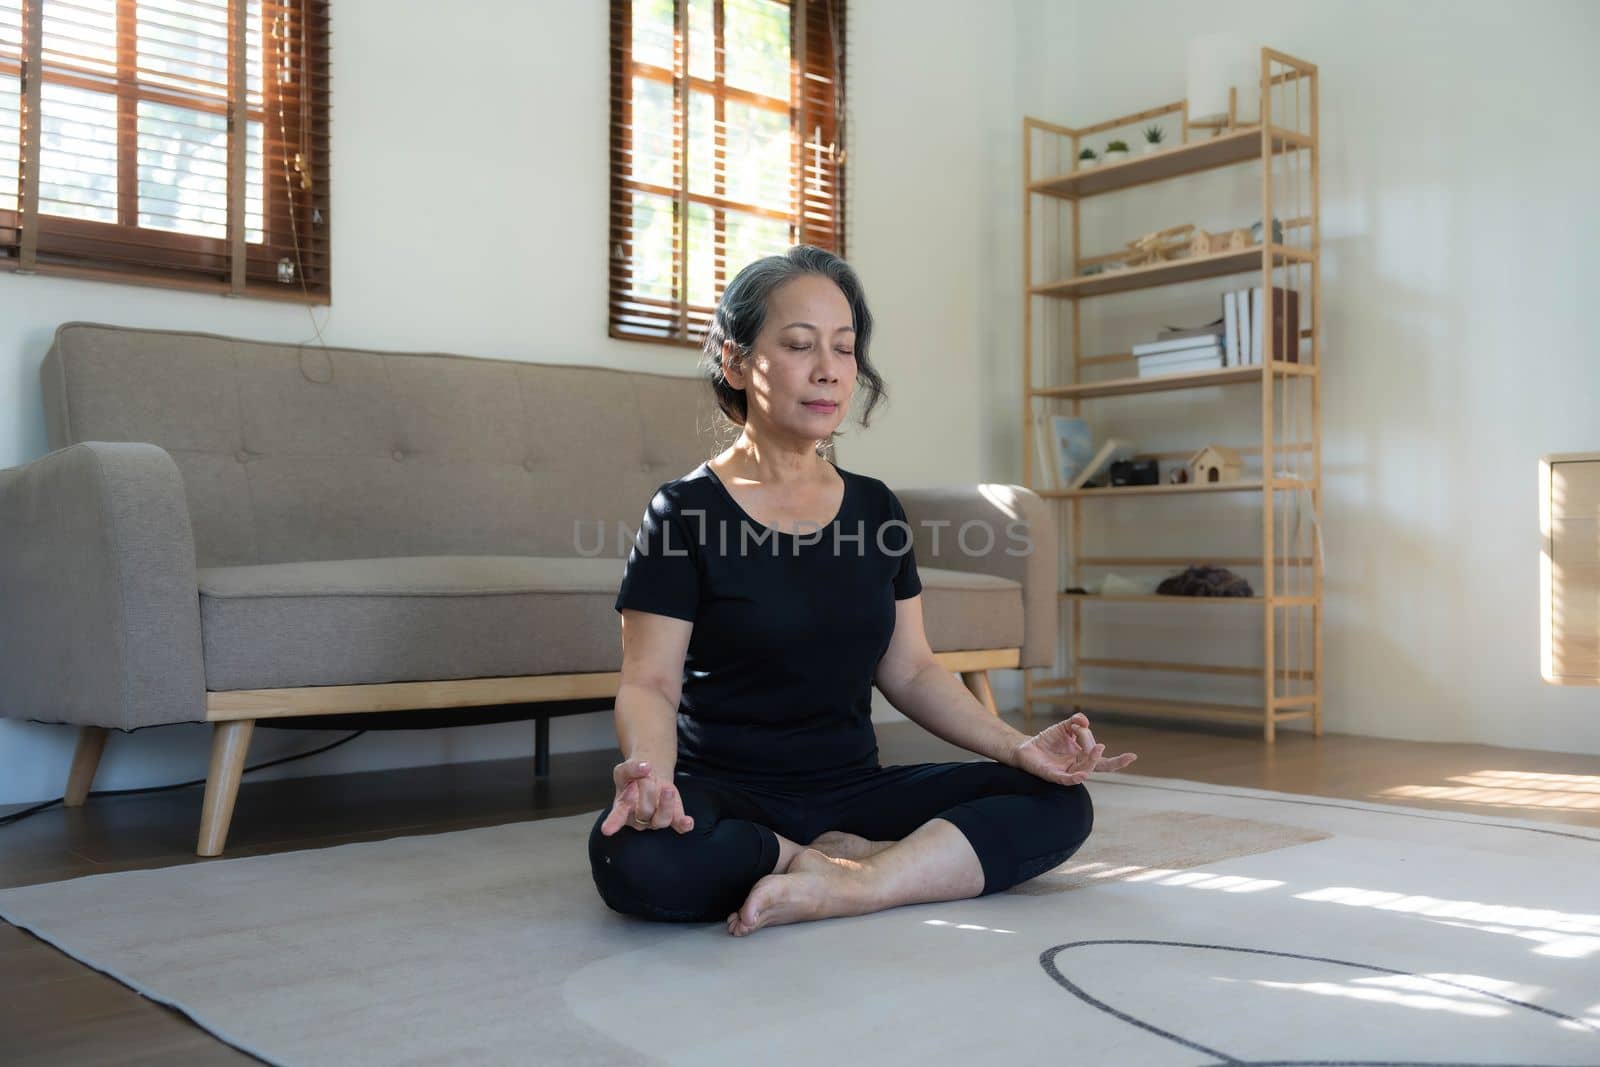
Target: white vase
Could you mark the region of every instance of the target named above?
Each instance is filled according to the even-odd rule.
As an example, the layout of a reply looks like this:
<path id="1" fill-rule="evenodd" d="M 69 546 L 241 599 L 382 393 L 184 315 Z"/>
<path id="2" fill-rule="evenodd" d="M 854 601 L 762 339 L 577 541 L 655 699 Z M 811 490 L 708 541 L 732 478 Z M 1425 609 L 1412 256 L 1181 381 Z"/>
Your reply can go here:
<path id="1" fill-rule="evenodd" d="M 1122 161 L 1127 158 L 1127 152 L 1118 150 L 1104 152 L 1102 157 L 1108 164 Z"/>
<path id="2" fill-rule="evenodd" d="M 1096 166 L 1100 160 L 1092 158 L 1090 159 L 1078 159 L 1078 169 L 1088 169 Z"/>
<path id="3" fill-rule="evenodd" d="M 1160 143 L 1145 142 L 1142 147 L 1143 154 L 1149 154 L 1161 150 L 1164 146 Z"/>

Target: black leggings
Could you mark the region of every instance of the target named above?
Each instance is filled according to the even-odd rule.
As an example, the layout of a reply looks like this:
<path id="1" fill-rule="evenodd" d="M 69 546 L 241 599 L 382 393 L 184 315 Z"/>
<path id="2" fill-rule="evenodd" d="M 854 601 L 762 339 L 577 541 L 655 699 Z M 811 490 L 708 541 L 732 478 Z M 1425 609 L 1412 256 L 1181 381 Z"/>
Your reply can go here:
<path id="1" fill-rule="evenodd" d="M 824 785 L 783 789 L 742 784 L 679 767 L 674 779 L 694 828 L 683 835 L 672 829 L 640 830 L 628 824 L 609 837 L 599 831 L 612 806 L 602 809 L 590 832 L 589 852 L 594 880 L 604 902 L 615 911 L 652 920 L 688 922 L 722 921 L 741 906 L 755 882 L 774 871 L 779 859 L 778 833 L 804 846 L 829 829 L 876 840 L 901 840 L 933 817 L 948 820 L 964 834 L 980 860 L 984 876 L 983 896 L 1002 891 L 1054 868 L 1075 853 L 1091 833 L 1094 809 L 1084 785 L 1064 786 L 992 761 L 889 766 L 858 772 Z"/>

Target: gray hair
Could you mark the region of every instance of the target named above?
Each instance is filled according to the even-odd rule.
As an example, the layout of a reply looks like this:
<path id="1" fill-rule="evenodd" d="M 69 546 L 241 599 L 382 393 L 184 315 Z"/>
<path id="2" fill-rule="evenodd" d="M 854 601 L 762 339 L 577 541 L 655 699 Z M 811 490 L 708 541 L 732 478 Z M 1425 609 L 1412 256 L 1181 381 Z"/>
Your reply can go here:
<path id="1" fill-rule="evenodd" d="M 831 279 L 840 289 L 851 308 L 858 387 L 866 399 L 858 420 L 864 429 L 870 425 L 870 414 L 887 396 L 884 380 L 867 358 L 873 323 L 859 279 L 851 267 L 836 254 L 810 245 L 796 245 L 783 254 L 764 257 L 744 267 L 725 288 L 703 344 L 701 368 L 709 380 L 719 409 L 734 427 L 744 427 L 749 413 L 746 393 L 729 385 L 722 371 L 723 342 L 732 339 L 742 360 L 747 357 L 766 320 L 770 294 L 784 283 L 811 273 Z M 840 434 L 837 430 L 817 446 L 819 454 L 826 454 Z"/>

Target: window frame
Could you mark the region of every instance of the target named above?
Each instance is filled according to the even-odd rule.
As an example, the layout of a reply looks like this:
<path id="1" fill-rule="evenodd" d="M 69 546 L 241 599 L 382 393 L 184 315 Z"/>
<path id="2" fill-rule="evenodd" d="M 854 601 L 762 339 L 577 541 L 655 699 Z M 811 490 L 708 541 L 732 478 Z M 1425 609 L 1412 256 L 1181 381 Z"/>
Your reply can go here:
<path id="1" fill-rule="evenodd" d="M 56 60 L 44 64 L 41 32 L 45 0 L 23 0 L 23 52 L 20 64 L 0 58 L 0 72 L 21 79 L 23 113 L 36 113 L 43 85 L 61 85 L 115 96 L 117 103 L 117 222 L 82 219 L 40 212 L 37 175 L 38 140 L 26 119 L 22 121 L 17 211 L 0 210 L 0 269 L 312 304 L 331 304 L 330 212 L 327 167 L 328 0 L 262 0 L 261 100 L 257 109 L 246 103 L 244 28 L 250 0 L 228 0 L 230 48 L 219 57 L 228 68 L 229 96 L 209 103 L 136 78 L 137 0 L 115 0 L 117 72 L 114 78 Z M 138 106 L 144 101 L 225 116 L 229 128 L 228 237 L 213 237 L 167 231 L 138 225 Z M 262 242 L 249 242 L 244 236 L 247 190 L 234 199 L 234 167 L 244 166 L 245 146 L 233 144 L 235 129 L 247 137 L 251 122 L 262 123 Z M 302 45 L 300 56 L 284 48 L 268 26 L 278 16 L 289 21 L 287 39 Z M 286 89 L 269 75 L 286 56 L 292 73 Z M 292 284 L 275 280 L 276 264 L 286 259 L 295 265 Z M 132 263 L 110 257 L 110 249 L 137 249 L 138 262 Z M 31 212 L 38 223 L 31 243 L 23 222 Z M 293 176 L 308 174 L 313 180 L 296 188 Z M 307 240 L 296 243 L 297 227 L 307 229 Z M 243 246 L 243 261 L 235 268 L 235 248 Z M 281 133 L 268 129 L 274 117 L 283 124 Z M 289 144 L 302 144 L 303 152 L 290 152 Z M 274 195 L 275 178 L 284 184 Z M 30 72 L 41 72 L 36 86 Z M 312 224 L 321 228 L 312 240 Z"/>
<path id="2" fill-rule="evenodd" d="M 716 251 L 726 252 L 727 211 L 787 222 L 792 244 L 814 244 L 843 256 L 845 252 L 845 28 L 845 0 L 774 0 L 790 8 L 789 99 L 784 100 L 726 84 L 724 0 L 712 0 L 713 79 L 690 75 L 684 43 L 689 40 L 689 0 L 673 0 L 675 26 L 672 70 L 634 58 L 632 44 L 633 0 L 611 0 L 611 140 L 609 222 L 607 252 L 607 329 L 612 339 L 699 349 L 715 307 L 689 302 L 688 261 L 689 204 L 712 209 L 713 291 L 719 298 L 728 280 L 726 262 L 716 262 Z M 632 174 L 635 75 L 673 87 L 673 131 L 676 144 L 687 146 L 688 103 L 691 90 L 711 95 L 714 116 L 712 192 L 690 192 L 686 151 L 674 149 L 672 187 L 639 181 Z M 787 212 L 726 197 L 726 107 L 730 102 L 788 115 L 790 130 L 789 185 L 795 210 Z M 674 299 L 640 295 L 635 281 L 631 200 L 635 192 L 669 199 L 674 207 Z M 807 45 L 807 24 L 819 19 L 828 20 L 824 45 L 833 44 L 825 77 L 833 87 L 833 105 L 820 117 L 807 104 L 806 93 L 819 67 Z M 665 335 L 622 326 L 623 306 L 659 308 L 677 323 L 673 333 Z M 834 183 L 825 226 L 807 223 L 819 214 L 807 191 L 821 186 L 828 176 Z M 807 136 L 808 118 L 819 118 L 825 145 Z M 824 175 L 820 155 L 828 155 L 830 174 Z M 807 152 L 818 158 L 808 166 Z"/>

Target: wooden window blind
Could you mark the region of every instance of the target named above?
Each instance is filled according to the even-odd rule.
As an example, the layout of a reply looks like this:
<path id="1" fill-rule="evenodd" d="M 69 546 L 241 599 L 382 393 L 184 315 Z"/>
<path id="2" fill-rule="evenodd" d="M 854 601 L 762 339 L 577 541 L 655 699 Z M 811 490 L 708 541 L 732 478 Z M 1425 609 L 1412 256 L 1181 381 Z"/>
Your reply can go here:
<path id="1" fill-rule="evenodd" d="M 0 268 L 321 303 L 331 301 L 328 178 L 328 0 L 0 0 Z"/>
<path id="2" fill-rule="evenodd" d="M 611 0 L 611 205 L 609 271 L 609 334 L 615 338 L 701 345 L 726 282 L 749 262 L 803 242 L 844 255 L 845 115 L 845 0 Z"/>

